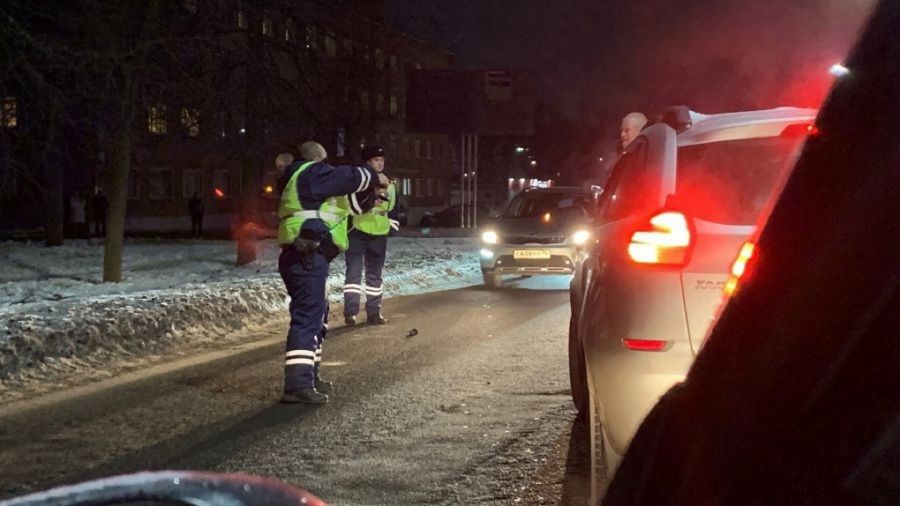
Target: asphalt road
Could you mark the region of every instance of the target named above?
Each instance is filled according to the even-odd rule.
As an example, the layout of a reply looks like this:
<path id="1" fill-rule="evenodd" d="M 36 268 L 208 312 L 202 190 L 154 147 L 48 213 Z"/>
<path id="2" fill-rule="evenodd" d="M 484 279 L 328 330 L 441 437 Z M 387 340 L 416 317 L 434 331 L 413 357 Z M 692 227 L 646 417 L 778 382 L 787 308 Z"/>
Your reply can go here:
<path id="1" fill-rule="evenodd" d="M 324 375 L 338 386 L 328 406 L 316 407 L 278 405 L 282 378 L 284 321 L 262 330 L 247 345 L 186 358 L 83 388 L 63 391 L 0 409 L 0 497 L 97 477 L 148 469 L 197 469 L 265 475 L 301 486 L 333 504 L 584 504 L 587 482 L 582 432 L 573 424 L 574 414 L 568 394 L 566 335 L 569 314 L 566 279 L 533 279 L 516 282 L 501 291 L 477 287 L 389 300 L 384 311 L 391 321 L 387 326 L 335 329 L 326 343 Z M 414 327 L 419 334 L 406 337 Z"/>

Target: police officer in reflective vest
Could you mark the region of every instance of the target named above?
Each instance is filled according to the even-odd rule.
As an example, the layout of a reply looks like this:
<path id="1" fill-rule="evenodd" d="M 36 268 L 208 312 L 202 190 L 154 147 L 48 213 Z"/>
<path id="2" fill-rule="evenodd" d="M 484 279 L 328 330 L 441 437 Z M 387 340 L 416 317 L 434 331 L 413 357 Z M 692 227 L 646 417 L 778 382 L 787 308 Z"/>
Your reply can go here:
<path id="1" fill-rule="evenodd" d="M 381 313 L 381 306 L 383 294 L 382 273 L 386 256 L 387 238 L 392 229 L 399 230 L 399 223 L 391 214 L 396 204 L 396 191 L 394 185 L 390 184 L 385 192 L 380 193 L 379 202 L 370 210 L 361 215 L 352 217 L 353 227 L 349 234 L 349 248 L 346 253 L 346 272 L 344 290 L 344 313 L 346 325 L 355 325 L 360 306 L 361 293 L 366 293 L 366 306 L 367 324 L 385 324 L 386 320 Z M 372 169 L 382 175 L 385 165 L 385 150 L 379 146 L 366 146 L 363 150 L 363 161 Z M 363 268 L 365 266 L 365 286 L 361 285 Z"/>
<path id="2" fill-rule="evenodd" d="M 282 250 L 279 259 L 279 271 L 290 296 L 290 329 L 288 333 L 285 366 L 284 403 L 324 404 L 328 399 L 326 393 L 333 386 L 319 377 L 319 368 L 327 325 L 326 281 L 330 261 L 348 247 L 348 217 L 352 214 L 361 214 L 374 206 L 377 188 L 388 188 L 387 178 L 368 167 L 342 166 L 334 167 L 324 163 L 327 153 L 319 143 L 307 142 L 300 146 L 300 159 L 286 168 L 279 183 L 281 198 L 278 213 L 280 219 L 278 237 Z"/>

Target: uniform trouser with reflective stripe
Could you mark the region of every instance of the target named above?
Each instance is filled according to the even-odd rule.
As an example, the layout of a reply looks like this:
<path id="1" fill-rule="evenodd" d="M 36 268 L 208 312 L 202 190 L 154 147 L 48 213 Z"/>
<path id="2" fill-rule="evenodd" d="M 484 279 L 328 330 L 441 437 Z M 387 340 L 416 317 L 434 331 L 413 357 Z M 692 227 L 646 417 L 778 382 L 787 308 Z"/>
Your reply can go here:
<path id="1" fill-rule="evenodd" d="M 386 255 L 387 236 L 374 236 L 353 229 L 349 234 L 349 247 L 345 255 L 346 263 L 346 272 L 344 290 L 344 316 L 353 316 L 359 313 L 360 306 L 360 297 L 361 293 L 366 293 L 366 311 L 367 317 L 373 317 L 380 314 L 383 294 L 382 274 Z M 363 266 L 365 266 L 365 286 L 361 285 Z"/>
<path id="2" fill-rule="evenodd" d="M 328 306 L 326 298 L 326 281 L 328 273 L 329 261 L 318 251 L 314 255 L 312 264 L 308 270 L 302 266 L 299 253 L 292 247 L 283 248 L 279 260 L 279 270 L 291 300 L 289 307 L 291 318 L 287 339 L 285 362 L 285 392 L 313 387 L 319 364 L 321 360 L 322 344 L 324 340 Z"/>

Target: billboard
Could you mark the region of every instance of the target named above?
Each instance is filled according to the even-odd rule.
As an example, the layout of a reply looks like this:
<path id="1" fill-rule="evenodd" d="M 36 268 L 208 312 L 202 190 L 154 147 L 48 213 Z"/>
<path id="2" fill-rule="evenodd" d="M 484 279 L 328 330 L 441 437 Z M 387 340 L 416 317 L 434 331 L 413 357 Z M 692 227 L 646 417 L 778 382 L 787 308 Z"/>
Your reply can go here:
<path id="1" fill-rule="evenodd" d="M 491 136 L 529 136 L 534 134 L 535 98 L 535 81 L 531 72 L 502 69 L 475 70 L 436 69 L 410 71 L 407 80 L 406 131 L 419 133 L 472 134 Z"/>

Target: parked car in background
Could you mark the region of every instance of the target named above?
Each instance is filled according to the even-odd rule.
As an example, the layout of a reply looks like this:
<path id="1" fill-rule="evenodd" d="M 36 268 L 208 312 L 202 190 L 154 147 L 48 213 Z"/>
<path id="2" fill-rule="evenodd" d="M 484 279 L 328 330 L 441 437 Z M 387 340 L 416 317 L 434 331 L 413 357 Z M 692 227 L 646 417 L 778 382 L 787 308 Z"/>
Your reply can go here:
<path id="1" fill-rule="evenodd" d="M 458 203 L 436 213 L 427 213 L 421 219 L 419 223 L 419 227 L 438 228 L 456 228 L 461 226 L 462 216 L 462 209 Z M 479 203 L 476 207 L 476 218 L 479 225 L 487 221 L 497 218 L 500 213 L 494 208 L 490 206 Z"/>

